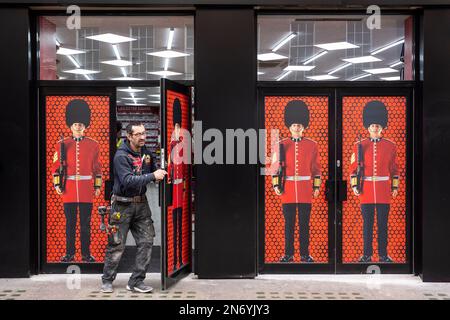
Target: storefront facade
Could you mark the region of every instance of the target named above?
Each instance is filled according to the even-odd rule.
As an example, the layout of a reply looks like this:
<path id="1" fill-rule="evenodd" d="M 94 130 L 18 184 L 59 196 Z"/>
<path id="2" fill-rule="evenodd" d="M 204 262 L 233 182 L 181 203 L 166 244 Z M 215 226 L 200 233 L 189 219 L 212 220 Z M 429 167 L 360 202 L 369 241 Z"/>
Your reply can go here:
<path id="1" fill-rule="evenodd" d="M 450 71 L 449 52 L 450 4 L 444 2 L 384 1 L 378 4 L 381 9 L 381 28 L 369 29 L 367 4 L 356 1 L 345 5 L 336 0 L 320 4 L 261 1 L 238 3 L 166 1 L 162 4 L 150 1 L 72 1 L 81 8 L 81 29 L 70 30 L 67 25 L 66 4 L 51 0 L 44 4 L 0 2 L 2 54 L 2 93 L 5 111 L 2 124 L 5 147 L 1 168 L 5 181 L 3 189 L 5 207 L 3 213 L 0 277 L 20 277 L 49 272 L 66 272 L 67 265 L 59 260 L 67 249 L 61 200 L 54 193 L 51 177 L 56 142 L 65 131 L 63 105 L 74 99 L 85 100 L 91 107 L 91 137 L 99 142 L 104 184 L 100 198 L 93 202 L 90 249 L 98 261 L 89 265 L 75 259 L 83 272 L 100 272 L 105 236 L 98 230 L 99 218 L 95 208 L 106 203 L 112 156 L 116 147 L 116 123 L 144 119 L 151 135 L 148 145 L 160 160 L 169 148 L 171 131 L 175 123 L 175 99 L 181 102 L 181 122 L 192 124 L 190 120 L 201 121 L 201 133 L 215 128 L 225 136 L 227 130 L 279 130 L 283 139 L 291 140 L 287 111 L 293 104 L 308 111 L 303 116 L 306 137 L 317 144 L 317 159 L 300 159 L 317 163 L 316 170 L 283 174 L 285 192 L 280 196 L 274 192 L 273 172 L 264 176 L 263 171 L 288 156 L 270 148 L 270 136 L 258 141 L 257 148 L 266 160 L 251 162 L 252 144 L 245 144 L 245 163 L 233 161 L 194 163 L 179 207 L 184 213 L 179 234 L 175 232 L 174 207 L 164 207 L 168 185 L 160 198 L 158 188 L 148 188 L 163 205 L 157 233 L 161 233 L 161 269 L 167 286 L 192 270 L 201 278 L 252 278 L 261 273 L 413 273 L 421 276 L 424 281 L 450 281 L 450 241 L 445 189 L 448 133 L 447 115 L 450 98 L 445 74 Z M 375 104 L 386 110 L 385 138 L 396 147 L 389 164 L 372 149 L 371 177 L 365 177 L 365 190 L 373 190 L 373 194 L 357 198 L 352 191 L 353 166 L 359 156 L 358 147 L 367 136 L 364 113 Z M 375 183 L 389 182 L 398 192 L 393 199 L 377 201 Z M 317 189 L 317 197 L 304 196 L 295 189 L 307 177 Z M 175 31 L 173 50 L 183 55 L 175 59 L 157 55 L 157 51 L 172 50 L 165 37 Z M 94 39 L 99 34 L 130 36 L 128 41 Z M 386 206 L 377 207 L 377 218 L 363 210 L 361 204 L 381 204 Z M 193 136 L 203 155 L 212 141 L 202 136 L 198 140 Z M 376 161 L 386 163 L 389 173 L 377 173 Z M 185 239 L 177 254 L 176 236 Z M 370 261 L 360 261 L 361 255 L 370 256 Z M 338 49 L 329 44 L 349 46 Z M 60 48 L 75 50 L 64 54 Z M 377 152 L 384 153 L 382 143 Z M 291 191 L 296 200 L 288 199 Z"/>

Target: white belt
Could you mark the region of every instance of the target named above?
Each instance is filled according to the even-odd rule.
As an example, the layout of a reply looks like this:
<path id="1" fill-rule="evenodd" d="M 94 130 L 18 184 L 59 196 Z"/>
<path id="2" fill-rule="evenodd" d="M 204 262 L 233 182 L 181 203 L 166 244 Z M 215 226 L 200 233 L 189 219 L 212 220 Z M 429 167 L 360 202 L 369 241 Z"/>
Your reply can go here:
<path id="1" fill-rule="evenodd" d="M 84 175 L 69 175 L 71 176 L 67 176 L 67 180 L 91 180 L 92 178 L 92 176 L 90 175 L 82 176 Z"/>
<path id="2" fill-rule="evenodd" d="M 311 180 L 311 176 L 287 176 L 285 177 L 286 181 L 304 181 Z"/>
<path id="3" fill-rule="evenodd" d="M 389 180 L 389 176 L 366 176 L 362 179 L 365 181 L 387 181 Z"/>
<path id="4" fill-rule="evenodd" d="M 174 182 L 173 183 L 174 185 L 179 184 L 183 182 L 183 179 L 176 179 L 172 181 Z"/>

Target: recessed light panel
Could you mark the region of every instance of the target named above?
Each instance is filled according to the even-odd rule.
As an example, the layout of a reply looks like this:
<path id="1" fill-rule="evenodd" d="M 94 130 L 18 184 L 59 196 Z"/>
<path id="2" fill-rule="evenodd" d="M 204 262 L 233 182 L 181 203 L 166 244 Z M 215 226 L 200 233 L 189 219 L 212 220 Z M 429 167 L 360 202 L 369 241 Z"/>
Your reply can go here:
<path id="1" fill-rule="evenodd" d="M 131 61 L 121 60 L 109 60 L 105 61 L 100 62 L 102 63 L 117 66 L 121 67 L 130 66 L 132 65 L 132 63 Z"/>
<path id="2" fill-rule="evenodd" d="M 136 39 L 119 35 L 111 33 L 104 33 L 106 34 L 101 34 L 93 36 L 87 36 L 86 38 L 99 41 L 108 43 L 112 44 L 116 44 L 120 43 L 127 42 L 135 41 Z"/>
<path id="3" fill-rule="evenodd" d="M 373 69 L 367 69 L 362 71 L 367 72 L 373 74 L 380 74 L 387 73 L 398 72 L 398 70 L 391 68 L 377 68 Z"/>
<path id="4" fill-rule="evenodd" d="M 296 65 L 295 65 L 290 65 L 283 69 L 286 71 L 309 71 L 315 68 L 315 66 Z"/>
<path id="5" fill-rule="evenodd" d="M 376 57 L 372 56 L 360 56 L 362 57 L 347 58 L 341 60 L 354 64 L 362 63 L 366 63 L 373 62 L 382 61 L 382 60 Z"/>
<path id="6" fill-rule="evenodd" d="M 326 74 L 328 75 L 324 75 L 308 76 L 307 78 L 314 80 L 328 80 L 337 79 L 338 77 L 330 75 Z"/>
<path id="7" fill-rule="evenodd" d="M 346 42 L 332 42 L 334 43 L 329 43 L 317 44 L 313 46 L 315 46 L 324 49 L 328 51 L 339 50 L 357 48 L 359 48 L 359 46 Z"/>
<path id="8" fill-rule="evenodd" d="M 289 57 L 286 57 L 286 56 L 271 52 L 272 53 L 269 53 L 259 54 L 257 57 L 258 60 L 263 61 L 269 61 L 286 59 Z"/>
<path id="9" fill-rule="evenodd" d="M 156 57 L 166 58 L 170 58 L 185 57 L 191 55 L 189 54 L 172 50 L 165 50 L 163 51 L 154 52 L 150 53 L 147 53 L 147 55 L 158 56 Z"/>

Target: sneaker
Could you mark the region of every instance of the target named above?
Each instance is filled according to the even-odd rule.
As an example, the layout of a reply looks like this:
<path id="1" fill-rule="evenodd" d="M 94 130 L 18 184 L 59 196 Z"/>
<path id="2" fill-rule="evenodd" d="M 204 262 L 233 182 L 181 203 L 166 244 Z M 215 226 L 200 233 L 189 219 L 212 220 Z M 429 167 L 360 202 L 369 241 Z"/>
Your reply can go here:
<path id="1" fill-rule="evenodd" d="M 281 264 L 282 263 L 288 263 L 293 261 L 294 260 L 294 256 L 292 255 L 286 255 L 284 256 L 280 259 Z"/>
<path id="2" fill-rule="evenodd" d="M 111 282 L 106 282 L 102 283 L 101 289 L 100 289 L 102 293 L 113 293 L 113 287 Z"/>
<path id="3" fill-rule="evenodd" d="M 143 293 L 149 293 L 153 291 L 153 288 L 150 286 L 145 285 L 142 281 L 134 286 L 127 285 L 126 288 L 129 291 L 131 291 Z"/>
<path id="4" fill-rule="evenodd" d="M 301 262 L 310 263 L 314 263 L 314 259 L 309 255 L 303 255 L 305 256 L 301 256 Z"/>
<path id="5" fill-rule="evenodd" d="M 387 256 L 380 256 L 379 261 L 379 262 L 384 263 L 392 263 L 394 262 L 391 257 Z"/>

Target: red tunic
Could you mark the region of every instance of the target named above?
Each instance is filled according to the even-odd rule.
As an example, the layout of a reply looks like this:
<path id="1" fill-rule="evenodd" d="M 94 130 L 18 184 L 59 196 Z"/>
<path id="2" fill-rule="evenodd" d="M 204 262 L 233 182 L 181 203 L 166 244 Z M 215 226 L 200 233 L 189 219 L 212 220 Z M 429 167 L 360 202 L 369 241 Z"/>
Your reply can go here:
<path id="1" fill-rule="evenodd" d="M 391 199 L 392 185 L 392 179 L 398 179 L 399 172 L 398 167 L 396 149 L 395 143 L 385 138 L 372 140 L 368 139 L 361 140 L 363 157 L 363 182 L 362 191 L 359 196 L 361 204 L 389 204 Z M 358 143 L 354 143 L 353 152 L 351 159 L 350 173 L 353 177 L 356 173 L 358 161 L 357 156 L 357 151 Z"/>
<path id="2" fill-rule="evenodd" d="M 79 142 L 72 138 L 65 138 L 64 142 L 66 153 L 66 157 L 67 169 L 65 189 L 62 195 L 63 203 L 92 203 L 94 190 L 94 178 L 101 179 L 101 164 L 99 160 L 99 146 L 96 141 L 87 137 L 83 137 Z M 52 171 L 56 175 L 60 162 L 60 145 L 61 141 L 58 141 L 57 150 L 54 155 Z"/>
<path id="3" fill-rule="evenodd" d="M 171 141 L 170 147 L 170 151 L 171 159 L 169 160 L 168 169 L 169 177 L 173 187 L 173 195 L 172 208 L 178 208 L 183 206 L 184 187 L 185 178 L 184 175 L 185 165 L 183 160 L 184 152 L 183 154 L 184 146 L 183 138 L 182 135 L 178 141 Z"/>
<path id="4" fill-rule="evenodd" d="M 320 161 L 320 157 L 317 144 L 315 141 L 304 137 L 299 139 L 288 138 L 280 141 L 280 147 L 283 146 L 285 159 L 284 158 L 284 163 L 281 163 L 284 169 L 284 191 L 281 196 L 281 200 L 283 204 L 292 203 L 311 203 L 312 199 L 313 185 L 313 178 L 320 178 L 321 172 Z M 276 152 L 275 159 L 279 159 L 279 156 Z"/>

